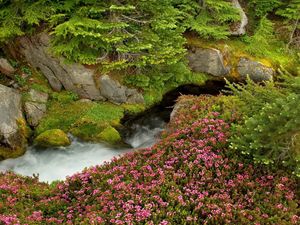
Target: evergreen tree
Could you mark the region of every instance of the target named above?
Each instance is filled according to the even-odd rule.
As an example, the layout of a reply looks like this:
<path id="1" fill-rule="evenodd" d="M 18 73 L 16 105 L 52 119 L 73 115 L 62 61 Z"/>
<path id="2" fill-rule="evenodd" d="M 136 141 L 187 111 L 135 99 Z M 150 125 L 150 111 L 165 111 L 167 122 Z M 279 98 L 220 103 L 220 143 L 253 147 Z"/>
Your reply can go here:
<path id="1" fill-rule="evenodd" d="M 1 0 L 0 3 L 0 43 L 7 41 L 17 36 L 24 35 L 25 31 L 29 31 L 35 26 L 39 25 L 40 21 L 45 20 L 50 16 L 53 11 L 53 9 L 49 6 L 48 1 L 44 0 L 38 0 L 34 1 L 30 0 Z"/>
<path id="2" fill-rule="evenodd" d="M 286 3 L 285 3 L 284 7 L 278 10 L 277 13 L 277 14 L 286 18 L 287 20 L 287 27 L 289 31 L 290 34 L 289 35 L 287 46 L 288 49 L 292 43 L 297 44 L 299 45 L 300 41 L 300 36 L 298 35 L 297 34 L 297 29 L 299 32 L 300 26 L 299 20 L 300 18 L 300 0 L 291 0 Z"/>

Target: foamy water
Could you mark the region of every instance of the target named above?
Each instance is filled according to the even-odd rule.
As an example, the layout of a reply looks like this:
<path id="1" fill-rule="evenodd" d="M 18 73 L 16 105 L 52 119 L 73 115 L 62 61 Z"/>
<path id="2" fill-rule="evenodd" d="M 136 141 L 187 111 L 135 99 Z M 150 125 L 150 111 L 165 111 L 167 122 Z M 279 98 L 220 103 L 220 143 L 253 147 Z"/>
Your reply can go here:
<path id="1" fill-rule="evenodd" d="M 139 148 L 150 147 L 156 142 L 160 132 L 162 131 L 165 124 L 161 119 L 155 117 L 153 118 L 148 118 L 147 125 L 143 124 L 136 124 L 132 127 L 134 131 L 132 135 L 126 139 L 126 142 L 134 148 L 118 148 L 103 144 L 100 144 L 81 142 L 75 139 L 70 146 L 63 148 L 51 148 L 44 150 L 40 150 L 33 147 L 29 147 L 26 153 L 21 157 L 14 159 L 8 159 L 0 162 L 0 171 L 4 171 L 11 170 L 22 175 L 32 176 L 34 174 L 39 175 L 40 181 L 51 182 L 55 180 L 62 180 L 71 175 L 82 170 L 87 167 L 101 164 L 112 159 L 112 158 L 133 150 L 135 148 Z"/>

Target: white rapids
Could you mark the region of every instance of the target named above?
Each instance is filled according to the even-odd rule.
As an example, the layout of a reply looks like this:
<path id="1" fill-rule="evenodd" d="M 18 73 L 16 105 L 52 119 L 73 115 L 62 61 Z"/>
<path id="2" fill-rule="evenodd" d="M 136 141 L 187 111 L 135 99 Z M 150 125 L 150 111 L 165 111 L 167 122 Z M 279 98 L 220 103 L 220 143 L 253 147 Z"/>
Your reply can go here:
<path id="1" fill-rule="evenodd" d="M 8 159 L 0 162 L 0 172 L 11 170 L 18 174 L 29 176 L 35 175 L 39 175 L 39 181 L 50 182 L 57 180 L 64 180 L 66 177 L 83 170 L 84 168 L 109 162 L 113 158 L 137 148 L 143 148 L 152 146 L 156 142 L 160 132 L 164 129 L 165 123 L 160 119 L 156 117 L 147 119 L 147 125 L 141 124 L 135 124 L 132 126 L 133 134 L 125 140 L 132 148 L 118 147 L 101 144 L 82 142 L 75 139 L 69 147 L 52 149 L 52 148 L 43 150 L 37 149 L 33 146 L 29 147 L 24 155 L 15 159 Z"/>

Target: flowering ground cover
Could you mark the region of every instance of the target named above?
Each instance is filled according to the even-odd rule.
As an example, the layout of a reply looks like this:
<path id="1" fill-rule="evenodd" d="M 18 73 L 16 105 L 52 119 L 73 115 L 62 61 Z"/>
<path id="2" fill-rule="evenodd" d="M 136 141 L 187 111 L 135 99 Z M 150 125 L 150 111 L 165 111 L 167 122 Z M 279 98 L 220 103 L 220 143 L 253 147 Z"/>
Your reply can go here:
<path id="1" fill-rule="evenodd" d="M 22 177 L 11 173 L 0 174 L 0 224 L 145 224 L 149 225 L 188 224 L 300 224 L 299 192 L 296 178 L 283 171 L 272 171 L 266 167 L 254 165 L 249 161 L 240 157 L 228 148 L 228 139 L 230 135 L 230 123 L 239 119 L 239 115 L 233 111 L 226 115 L 226 108 L 216 104 L 217 97 L 185 97 L 185 104 L 171 121 L 167 130 L 162 136 L 161 140 L 153 147 L 132 152 L 103 165 L 89 168 L 68 178 L 66 181 L 54 183 L 50 185 L 38 182 L 37 178 Z"/>

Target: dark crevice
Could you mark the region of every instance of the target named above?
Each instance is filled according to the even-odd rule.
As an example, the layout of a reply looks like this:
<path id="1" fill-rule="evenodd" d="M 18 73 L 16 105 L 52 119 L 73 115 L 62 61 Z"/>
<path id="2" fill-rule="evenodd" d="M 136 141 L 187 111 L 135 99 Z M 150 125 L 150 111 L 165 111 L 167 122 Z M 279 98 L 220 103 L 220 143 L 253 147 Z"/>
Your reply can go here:
<path id="1" fill-rule="evenodd" d="M 134 124 L 145 124 L 152 118 L 157 117 L 161 119 L 167 123 L 170 119 L 170 115 L 172 111 L 177 99 L 182 95 L 193 95 L 197 96 L 204 95 L 220 95 L 221 91 L 225 89 L 225 85 L 226 85 L 225 81 L 208 81 L 202 86 L 197 85 L 193 84 L 182 85 L 171 91 L 166 93 L 163 97 L 162 101 L 158 104 L 138 115 L 132 116 L 125 116 L 121 122 L 124 126 L 125 130 L 128 136 L 128 129 Z"/>

